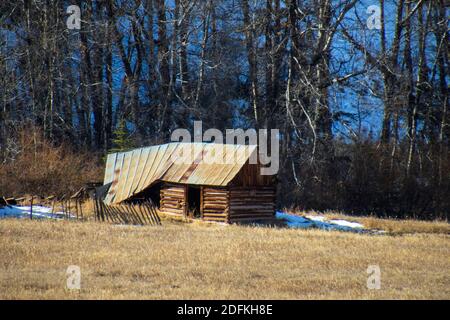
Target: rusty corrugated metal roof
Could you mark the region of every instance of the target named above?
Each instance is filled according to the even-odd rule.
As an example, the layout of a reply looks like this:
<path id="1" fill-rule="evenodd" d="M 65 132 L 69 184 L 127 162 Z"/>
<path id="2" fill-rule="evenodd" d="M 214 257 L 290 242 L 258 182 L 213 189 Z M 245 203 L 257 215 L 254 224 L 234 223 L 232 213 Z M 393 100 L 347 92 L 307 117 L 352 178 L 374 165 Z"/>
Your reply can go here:
<path id="1" fill-rule="evenodd" d="M 206 143 L 171 143 L 136 149 L 127 152 L 108 154 L 105 173 L 104 184 L 113 183 L 105 199 L 106 203 L 118 203 L 127 199 L 143 190 L 158 181 L 188 184 L 219 186 L 226 186 L 233 179 L 256 149 L 256 145 L 241 145 Z"/>

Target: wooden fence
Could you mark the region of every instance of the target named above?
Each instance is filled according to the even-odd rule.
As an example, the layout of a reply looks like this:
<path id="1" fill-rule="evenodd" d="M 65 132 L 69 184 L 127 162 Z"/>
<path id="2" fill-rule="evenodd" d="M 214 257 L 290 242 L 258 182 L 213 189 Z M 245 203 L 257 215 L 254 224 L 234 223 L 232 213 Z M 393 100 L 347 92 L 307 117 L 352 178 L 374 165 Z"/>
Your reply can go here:
<path id="1" fill-rule="evenodd" d="M 106 205 L 101 199 L 94 199 L 95 220 L 100 221 L 105 221 L 120 224 L 149 225 L 161 225 L 161 220 L 154 205 L 150 202 L 144 202 L 136 204 L 126 204 Z"/>
<path id="2" fill-rule="evenodd" d="M 27 197 L 22 197 L 18 198 L 10 197 L 11 198 L 0 197 L 0 207 L 3 205 L 7 205 L 12 206 L 16 205 L 21 206 L 30 206 L 29 214 L 29 218 L 33 220 L 33 213 L 37 212 L 32 208 L 38 206 L 42 206 L 51 208 L 50 217 L 56 218 L 69 219 L 73 219 L 84 220 L 83 208 L 82 207 L 83 199 L 72 196 L 73 197 L 69 197 L 65 195 L 59 198 L 51 196 L 45 198 L 35 195 Z"/>

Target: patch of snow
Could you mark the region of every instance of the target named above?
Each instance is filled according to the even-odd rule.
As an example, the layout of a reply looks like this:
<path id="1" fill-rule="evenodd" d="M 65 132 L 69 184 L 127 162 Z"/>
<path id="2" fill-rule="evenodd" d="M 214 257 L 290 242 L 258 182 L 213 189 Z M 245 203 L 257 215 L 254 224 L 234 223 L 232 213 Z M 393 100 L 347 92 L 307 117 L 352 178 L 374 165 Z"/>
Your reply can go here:
<path id="1" fill-rule="evenodd" d="M 30 218 L 30 212 L 31 206 L 22 206 L 8 205 L 4 207 L 0 207 L 0 218 Z M 37 205 L 32 207 L 32 217 L 38 219 L 56 219 L 64 217 L 64 213 L 58 212 L 52 213 L 52 208 Z"/>
<path id="2" fill-rule="evenodd" d="M 345 220 L 328 220 L 323 216 L 299 216 L 282 212 L 276 212 L 276 219 L 284 220 L 287 226 L 293 228 L 316 228 L 326 230 L 334 230 L 345 231 L 360 232 L 366 230 L 362 224 L 356 222 L 352 222 Z"/>
<path id="3" fill-rule="evenodd" d="M 363 225 L 359 223 L 355 222 L 351 222 L 346 220 L 330 220 L 327 222 L 334 224 L 342 226 L 346 226 L 352 228 L 363 228 Z"/>
<path id="4" fill-rule="evenodd" d="M 324 222 L 325 221 L 325 217 L 323 216 L 322 216 L 309 215 L 305 217 L 307 218 L 314 221 Z"/>
<path id="5" fill-rule="evenodd" d="M 276 218 L 279 219 L 285 220 L 287 225 L 290 227 L 295 228 L 309 228 L 313 226 L 314 222 L 304 217 L 295 215 L 288 214 L 281 212 L 276 212 Z"/>

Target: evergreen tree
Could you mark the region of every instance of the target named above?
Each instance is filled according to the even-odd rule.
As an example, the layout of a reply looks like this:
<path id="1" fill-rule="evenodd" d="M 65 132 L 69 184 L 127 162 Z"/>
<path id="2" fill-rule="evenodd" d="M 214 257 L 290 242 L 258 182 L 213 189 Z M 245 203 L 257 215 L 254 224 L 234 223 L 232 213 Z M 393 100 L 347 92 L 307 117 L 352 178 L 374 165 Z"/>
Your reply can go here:
<path id="1" fill-rule="evenodd" d="M 120 152 L 126 151 L 133 148 L 134 146 L 134 142 L 132 138 L 130 137 L 130 133 L 126 125 L 126 121 L 123 119 L 121 119 L 117 127 L 113 132 L 112 148 L 109 151 L 109 153 Z"/>

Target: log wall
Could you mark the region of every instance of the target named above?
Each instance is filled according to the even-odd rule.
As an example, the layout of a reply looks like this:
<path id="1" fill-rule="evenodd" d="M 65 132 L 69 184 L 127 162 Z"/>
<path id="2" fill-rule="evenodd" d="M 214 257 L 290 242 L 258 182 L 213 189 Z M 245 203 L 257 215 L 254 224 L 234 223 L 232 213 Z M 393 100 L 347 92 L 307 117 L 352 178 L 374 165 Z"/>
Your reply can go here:
<path id="1" fill-rule="evenodd" d="M 232 181 L 231 185 L 243 187 L 268 186 L 273 186 L 276 182 L 275 176 L 265 175 L 261 175 L 261 168 L 262 168 L 260 164 L 252 164 L 246 163 Z"/>
<path id="2" fill-rule="evenodd" d="M 202 220 L 209 221 L 231 223 L 273 218 L 275 213 L 275 188 L 271 186 L 243 187 L 241 186 L 217 187 L 212 187 L 202 186 L 200 196 L 201 202 L 200 209 Z M 161 196 L 160 207 L 161 212 L 186 216 L 187 212 L 187 186 L 174 184 L 164 183 L 161 188 L 160 195 Z"/>
<path id="3" fill-rule="evenodd" d="M 228 188 L 214 187 L 201 187 L 201 214 L 203 220 L 221 222 L 228 222 L 229 202 L 229 193 Z"/>
<path id="4" fill-rule="evenodd" d="M 186 194 L 187 190 L 186 186 L 166 183 L 161 186 L 160 195 L 160 211 L 166 213 L 181 215 L 186 215 L 187 211 L 187 206 L 186 202 L 187 196 Z"/>
<path id="5" fill-rule="evenodd" d="M 274 217 L 275 211 L 275 202 L 276 196 L 274 187 L 230 187 L 229 196 L 229 216 L 228 218 L 229 222 L 248 221 L 262 219 L 270 219 Z"/>

